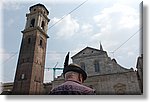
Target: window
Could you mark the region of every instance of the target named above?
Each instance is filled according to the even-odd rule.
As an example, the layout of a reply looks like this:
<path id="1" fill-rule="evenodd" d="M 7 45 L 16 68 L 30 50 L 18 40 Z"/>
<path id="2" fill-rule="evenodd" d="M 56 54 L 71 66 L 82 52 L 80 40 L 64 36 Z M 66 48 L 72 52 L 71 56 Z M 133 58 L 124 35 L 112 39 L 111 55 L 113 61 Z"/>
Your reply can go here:
<path id="1" fill-rule="evenodd" d="M 34 27 L 35 21 L 35 19 L 32 19 L 30 25 L 30 27 Z"/>
<path id="2" fill-rule="evenodd" d="M 44 31 L 44 28 L 45 24 L 43 20 L 41 26 Z"/>
<path id="3" fill-rule="evenodd" d="M 36 75 L 34 78 L 34 81 L 36 81 Z"/>
<path id="4" fill-rule="evenodd" d="M 21 79 L 24 79 L 24 74 L 22 74 L 21 77 Z"/>
<path id="5" fill-rule="evenodd" d="M 117 84 L 113 86 L 114 90 L 115 90 L 116 94 L 121 95 L 125 94 L 126 90 L 126 85 L 121 83 L 117 83 Z"/>
<path id="6" fill-rule="evenodd" d="M 97 61 L 94 62 L 95 72 L 100 72 L 100 69 L 99 62 Z"/>
<path id="7" fill-rule="evenodd" d="M 32 43 L 31 42 L 31 38 L 28 38 L 28 44 Z"/>
<path id="8" fill-rule="evenodd" d="M 40 40 L 40 46 L 42 46 L 42 40 Z"/>
<path id="9" fill-rule="evenodd" d="M 80 64 L 82 69 L 85 71 L 85 63 L 81 62 L 81 64 Z"/>
<path id="10" fill-rule="evenodd" d="M 21 74 L 20 78 L 21 80 L 25 80 L 26 79 L 25 74 Z"/>

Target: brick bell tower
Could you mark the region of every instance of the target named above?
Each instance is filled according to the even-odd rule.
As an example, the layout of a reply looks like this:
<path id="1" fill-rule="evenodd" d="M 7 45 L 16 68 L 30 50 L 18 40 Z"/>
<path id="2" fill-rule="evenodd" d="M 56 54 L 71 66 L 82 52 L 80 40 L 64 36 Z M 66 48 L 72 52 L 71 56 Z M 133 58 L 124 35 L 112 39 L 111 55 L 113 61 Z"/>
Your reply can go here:
<path id="1" fill-rule="evenodd" d="M 49 36 L 47 34 L 48 26 L 48 22 L 51 20 L 47 17 L 49 13 L 49 12 L 44 5 L 40 4 L 35 4 L 37 5 L 34 5 L 29 8 L 30 12 L 27 14 L 26 15 L 27 21 L 26 19 L 26 24 L 25 28 L 22 32 L 23 34 L 18 61 L 17 66 L 14 82 L 14 85 L 12 93 L 15 94 L 42 94 L 43 86 L 44 72 L 45 62 L 46 50 L 47 38 L 49 38 Z"/>

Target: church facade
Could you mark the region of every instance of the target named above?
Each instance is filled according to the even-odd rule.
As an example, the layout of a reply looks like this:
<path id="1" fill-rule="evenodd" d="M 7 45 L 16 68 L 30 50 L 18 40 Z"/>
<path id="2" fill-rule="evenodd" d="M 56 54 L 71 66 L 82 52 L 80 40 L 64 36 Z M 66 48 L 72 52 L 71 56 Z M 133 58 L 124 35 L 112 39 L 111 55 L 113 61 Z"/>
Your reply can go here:
<path id="1" fill-rule="evenodd" d="M 81 68 L 87 72 L 88 76 L 87 80 L 84 83 L 84 85 L 88 86 L 96 90 L 96 94 L 100 95 L 117 94 L 142 94 L 142 88 L 140 84 L 141 84 L 142 80 L 140 79 L 139 78 L 139 74 L 138 74 L 140 70 L 136 71 L 135 72 L 132 68 L 130 69 L 125 68 L 121 66 L 117 63 L 115 59 L 111 59 L 107 54 L 107 52 L 103 50 L 102 45 L 101 45 L 100 49 L 90 48 L 92 47 L 87 47 L 82 50 L 73 56 L 71 57 L 73 62 L 81 66 Z M 57 78 L 52 82 L 52 87 L 55 87 L 59 85 L 64 82 L 63 76 L 61 76 Z M 142 65 L 141 63 L 141 68 L 136 68 L 139 69 L 143 69 Z M 142 77 L 141 74 L 140 76 Z"/>

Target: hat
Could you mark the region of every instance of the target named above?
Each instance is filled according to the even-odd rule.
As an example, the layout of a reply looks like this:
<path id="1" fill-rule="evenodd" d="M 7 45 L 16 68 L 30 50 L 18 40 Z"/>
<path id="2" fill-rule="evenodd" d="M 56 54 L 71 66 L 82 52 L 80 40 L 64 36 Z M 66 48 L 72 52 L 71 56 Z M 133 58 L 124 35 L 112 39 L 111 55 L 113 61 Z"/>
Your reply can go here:
<path id="1" fill-rule="evenodd" d="M 63 71 L 63 75 L 66 75 L 64 74 L 70 71 L 72 71 L 82 74 L 83 78 L 83 80 L 86 80 L 87 76 L 86 72 L 78 65 L 76 64 L 71 64 L 67 66 L 66 66 Z"/>

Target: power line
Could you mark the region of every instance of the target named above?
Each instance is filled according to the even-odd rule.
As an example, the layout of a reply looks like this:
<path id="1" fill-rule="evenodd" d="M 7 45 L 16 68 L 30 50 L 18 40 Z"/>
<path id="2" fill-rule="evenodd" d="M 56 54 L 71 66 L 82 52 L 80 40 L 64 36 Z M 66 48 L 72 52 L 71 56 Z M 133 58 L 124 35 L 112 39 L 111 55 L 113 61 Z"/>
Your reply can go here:
<path id="1" fill-rule="evenodd" d="M 19 52 L 17 52 L 15 53 L 8 58 L 3 62 L 3 64 L 9 61 L 9 60 L 13 60 L 11 59 Z"/>
<path id="2" fill-rule="evenodd" d="M 139 32 L 142 28 L 143 27 L 140 28 L 132 35 L 124 42 L 118 47 L 113 51 L 110 53 L 114 53 L 115 52 L 120 48 L 126 43 Z"/>
<path id="3" fill-rule="evenodd" d="M 48 28 L 49 29 L 50 29 L 62 20 L 67 16 L 73 12 L 80 7 L 85 3 L 89 0 L 87 0 L 85 1 L 72 10 L 67 14 L 60 19 L 58 21 Z"/>

